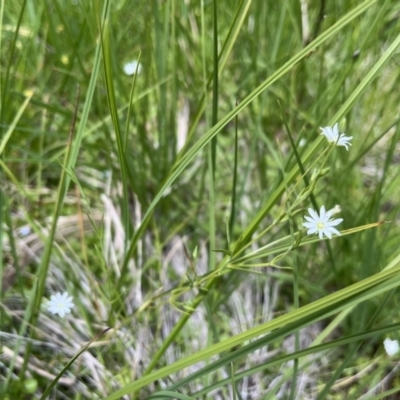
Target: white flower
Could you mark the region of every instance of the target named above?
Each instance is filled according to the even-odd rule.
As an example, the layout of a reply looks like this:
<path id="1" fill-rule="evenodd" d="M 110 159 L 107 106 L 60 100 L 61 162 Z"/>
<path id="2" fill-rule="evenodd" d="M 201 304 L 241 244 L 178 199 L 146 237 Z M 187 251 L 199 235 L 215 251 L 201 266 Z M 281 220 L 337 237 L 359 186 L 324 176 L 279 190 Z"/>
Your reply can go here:
<path id="1" fill-rule="evenodd" d="M 56 295 L 51 295 L 50 301 L 48 303 L 48 311 L 54 314 L 58 314 L 62 318 L 67 314 L 71 312 L 71 307 L 72 309 L 74 305 L 72 301 L 72 297 L 69 297 L 68 293 L 64 292 L 63 294 L 59 293 L 54 294 Z"/>
<path id="2" fill-rule="evenodd" d="M 136 69 L 138 74 L 140 73 L 142 69 L 142 65 L 135 60 L 132 61 L 127 63 L 126 63 L 123 68 L 126 75 L 130 76 L 136 73 Z"/>
<path id="3" fill-rule="evenodd" d="M 31 231 L 30 227 L 26 225 L 27 226 L 23 226 L 19 228 L 19 234 L 24 237 L 27 236 L 31 233 Z"/>
<path id="4" fill-rule="evenodd" d="M 302 138 L 299 143 L 299 147 L 304 147 L 306 145 L 307 141 L 305 138 Z"/>
<path id="5" fill-rule="evenodd" d="M 385 350 L 388 356 L 390 357 L 397 353 L 399 350 L 399 342 L 396 340 L 392 340 L 388 338 L 386 338 L 383 343 L 384 345 Z"/>
<path id="6" fill-rule="evenodd" d="M 333 215 L 341 212 L 341 208 L 340 205 L 335 205 L 335 207 L 334 208 L 330 210 L 332 216 Z"/>
<path id="7" fill-rule="evenodd" d="M 344 146 L 348 151 L 348 146 L 351 146 L 350 140 L 351 142 L 352 138 L 352 137 L 345 136 L 345 134 L 339 134 L 338 122 L 333 127 L 334 128 L 330 127 L 319 128 L 322 130 L 321 134 L 323 134 L 327 139 L 330 143 L 334 143 L 338 146 Z"/>
<path id="8" fill-rule="evenodd" d="M 318 232 L 320 239 L 323 239 L 323 235 L 327 236 L 330 240 L 332 238 L 332 234 L 340 235 L 340 233 L 337 229 L 333 228 L 344 220 L 340 218 L 340 219 L 331 220 L 330 217 L 335 213 L 335 209 L 330 210 L 326 212 L 324 206 L 321 206 L 319 216 L 317 212 L 310 208 L 308 210 L 310 216 L 304 216 L 307 222 L 303 222 L 303 226 L 308 229 L 307 234 L 311 235 Z"/>

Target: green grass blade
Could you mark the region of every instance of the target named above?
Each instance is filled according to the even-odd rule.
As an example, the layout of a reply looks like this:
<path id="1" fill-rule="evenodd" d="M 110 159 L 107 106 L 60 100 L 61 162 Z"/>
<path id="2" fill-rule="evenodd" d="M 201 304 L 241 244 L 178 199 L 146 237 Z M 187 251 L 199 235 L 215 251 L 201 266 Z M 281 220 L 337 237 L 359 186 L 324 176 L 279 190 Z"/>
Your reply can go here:
<path id="1" fill-rule="evenodd" d="M 198 141 L 191 147 L 174 168 L 166 179 L 159 191 L 149 206 L 143 217 L 142 224 L 132 238 L 131 245 L 126 255 L 124 262 L 124 267 L 128 263 L 136 247 L 138 239 L 141 237 L 150 221 L 152 214 L 156 206 L 166 191 L 185 169 L 198 153 L 218 134 L 222 128 L 252 102 L 259 95 L 277 81 L 289 71 L 299 62 L 319 46 L 339 32 L 342 28 L 364 12 L 377 1 L 375 0 L 367 0 L 347 14 L 334 25 L 293 57 L 267 79 L 257 88 L 244 99 L 241 103 L 225 116 Z M 272 198 L 257 215 L 250 226 L 244 232 L 241 239 L 236 247 L 237 248 L 244 242 L 246 242 L 258 225 L 260 221 L 268 211 L 272 205 Z M 322 141 L 322 137 L 307 153 L 303 162 L 308 160 Z M 293 179 L 296 173 L 295 169 L 292 173 L 288 174 L 288 179 Z M 284 185 L 281 186 L 273 200 L 280 195 Z"/>
<path id="2" fill-rule="evenodd" d="M 166 366 L 135 381 L 118 390 L 104 399 L 107 400 L 114 400 L 124 395 L 135 393 L 141 388 L 156 380 L 169 375 L 184 368 L 240 345 L 244 342 L 271 331 L 268 337 L 272 341 L 296 331 L 306 325 L 327 317 L 353 305 L 374 297 L 379 293 L 387 291 L 399 285 L 400 265 L 381 272 L 371 277 L 316 301 L 254 328 L 248 330 L 231 338 L 211 346 L 190 356 L 180 360 L 171 365 Z M 232 361 L 231 357 L 236 358 L 242 356 L 240 350 L 231 355 L 225 356 L 222 362 L 218 361 L 212 365 L 216 368 Z M 266 345 L 265 338 L 261 338 L 262 345 Z M 260 340 L 254 346 L 260 346 Z M 279 332 L 271 332 L 279 329 Z"/>

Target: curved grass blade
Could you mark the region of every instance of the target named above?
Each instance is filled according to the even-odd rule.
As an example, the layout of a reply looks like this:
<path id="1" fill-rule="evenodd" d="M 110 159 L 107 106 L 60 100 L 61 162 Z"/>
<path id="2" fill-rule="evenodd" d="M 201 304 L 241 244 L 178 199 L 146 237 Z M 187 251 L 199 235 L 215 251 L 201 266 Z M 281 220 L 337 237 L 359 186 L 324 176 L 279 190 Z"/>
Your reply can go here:
<path id="1" fill-rule="evenodd" d="M 105 400 L 114 400 L 124 395 L 135 393 L 141 388 L 156 380 L 172 374 L 198 362 L 206 360 L 213 356 L 229 350 L 261 335 L 271 331 L 267 336 L 257 340 L 249 345 L 255 348 L 287 335 L 297 330 L 301 327 L 325 318 L 351 306 L 367 300 L 400 285 L 400 264 L 395 267 L 384 271 L 316 301 L 279 317 L 273 320 L 211 346 L 192 355 L 144 376 L 140 379 L 125 386 L 107 397 Z M 243 355 L 240 349 L 235 352 L 224 357 L 222 364 L 211 364 L 216 367 L 222 366 Z M 248 346 L 247 350 L 252 349 Z"/>
<path id="2" fill-rule="evenodd" d="M 224 117 L 193 145 L 184 156 L 180 159 L 164 182 L 162 186 L 150 205 L 143 217 L 142 224 L 132 237 L 132 241 L 129 249 L 125 257 L 122 270 L 125 270 L 136 248 L 138 240 L 142 236 L 150 221 L 153 212 L 156 206 L 165 193 L 187 166 L 196 156 L 221 130 L 221 129 L 253 101 L 257 97 L 274 83 L 291 70 L 294 66 L 322 44 L 341 30 L 346 25 L 368 9 L 377 0 L 368 0 L 351 11 L 320 36 L 294 56 L 261 84 L 230 112 Z M 251 236 L 254 231 L 265 214 L 271 207 L 271 201 L 268 201 L 266 205 L 259 212 L 253 222 L 245 231 L 235 247 L 236 249 Z M 313 153 L 322 141 L 321 137 L 309 151 L 305 157 L 305 161 L 310 158 Z M 293 179 L 298 169 L 294 169 L 291 173 L 288 174 L 288 179 Z M 279 195 L 284 189 L 285 185 L 281 185 L 277 191 Z M 122 281 L 121 279 L 118 287 L 121 287 Z"/>
<path id="3" fill-rule="evenodd" d="M 160 391 L 148 397 L 147 396 L 147 400 L 166 399 L 170 399 L 189 400 L 194 400 L 194 398 L 183 394 L 171 391 Z"/>
<path id="4" fill-rule="evenodd" d="M 311 347 L 300 351 L 275 358 L 260 365 L 241 372 L 234 375 L 233 380 L 236 382 L 247 376 L 250 376 L 263 371 L 268 368 L 285 363 L 294 359 L 309 356 L 321 352 L 330 350 L 345 345 L 359 342 L 363 340 L 390 333 L 400 329 L 400 323 L 399 323 L 388 326 L 386 326 L 369 331 L 356 334 Z M 203 396 L 211 391 L 231 383 L 231 378 L 227 378 L 192 394 L 196 397 Z M 172 387 L 178 387 L 182 386 L 180 381 Z"/>
<path id="5" fill-rule="evenodd" d="M 75 361 L 79 356 L 89 348 L 91 344 L 97 340 L 102 336 L 108 331 L 112 328 L 106 328 L 80 349 L 76 355 L 72 357 L 72 358 L 59 373 L 47 388 L 44 392 L 40 399 L 41 400 L 45 400 L 55 386 L 59 380 L 63 375 Z"/>

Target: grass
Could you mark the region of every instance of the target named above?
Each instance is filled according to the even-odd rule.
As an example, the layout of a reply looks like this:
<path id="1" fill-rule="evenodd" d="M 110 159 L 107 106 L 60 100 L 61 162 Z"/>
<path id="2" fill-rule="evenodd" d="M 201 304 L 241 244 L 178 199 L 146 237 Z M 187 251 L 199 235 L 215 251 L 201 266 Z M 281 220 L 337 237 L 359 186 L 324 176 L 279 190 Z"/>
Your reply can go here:
<path id="1" fill-rule="evenodd" d="M 273 2 L 232 1 L 162 2 L 2 1 L 0 8 L 1 83 L 0 88 L 1 241 L 0 388 L 1 398 L 132 399 L 262 399 L 389 398 L 400 390 L 396 375 L 398 355 L 388 358 L 383 349 L 383 338 L 399 339 L 398 289 L 400 272 L 398 143 L 400 138 L 398 103 L 399 9 L 395 1 Z M 331 209 L 338 203 L 341 208 L 340 235 L 329 240 L 307 235 L 302 223 L 309 207 Z M 46 305 L 52 294 L 66 291 L 74 299 L 74 309 L 63 318 L 49 313 Z M 353 140 L 349 151 L 326 141 L 319 128 L 336 124 Z M 125 74 L 123 65 L 134 60 L 140 62 L 135 74 Z"/>

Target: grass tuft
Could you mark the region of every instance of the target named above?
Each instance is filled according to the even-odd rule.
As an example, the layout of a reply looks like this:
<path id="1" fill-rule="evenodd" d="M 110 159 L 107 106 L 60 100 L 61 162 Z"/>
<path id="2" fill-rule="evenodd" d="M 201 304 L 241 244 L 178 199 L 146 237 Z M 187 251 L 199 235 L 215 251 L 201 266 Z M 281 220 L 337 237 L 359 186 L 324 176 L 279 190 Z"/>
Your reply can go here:
<path id="1" fill-rule="evenodd" d="M 0 275 L 0 397 L 6 399 L 204 399 L 343 398 L 381 398 L 398 393 L 397 354 L 389 358 L 382 345 L 385 338 L 399 340 L 398 290 L 400 270 L 399 235 L 399 95 L 398 90 L 399 12 L 396 0 L 268 2 L 244 0 L 177 2 L 172 0 L 124 2 L 45 1 L 41 4 L 23 0 L 19 2 L 0 2 Z M 332 239 L 312 234 L 303 225 L 310 208 L 318 213 L 323 205 L 332 219 L 343 219 Z M 53 294 L 66 292 L 74 299 L 71 312 L 62 317 L 50 313 L 48 303 Z M 352 137 L 349 149 L 327 140 L 320 130 L 338 123 L 340 133 Z"/>

